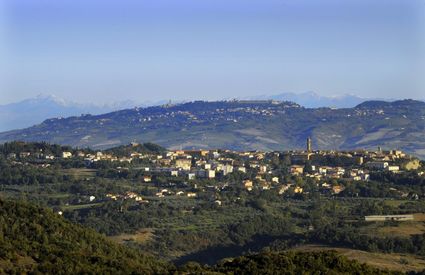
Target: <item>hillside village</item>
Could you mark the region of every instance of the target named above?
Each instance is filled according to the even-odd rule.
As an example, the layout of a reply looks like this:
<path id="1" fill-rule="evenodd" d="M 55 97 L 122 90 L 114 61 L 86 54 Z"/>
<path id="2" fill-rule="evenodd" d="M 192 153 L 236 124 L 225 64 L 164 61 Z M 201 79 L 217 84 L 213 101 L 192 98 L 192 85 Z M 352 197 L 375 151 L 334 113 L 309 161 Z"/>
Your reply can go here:
<path id="1" fill-rule="evenodd" d="M 191 198 L 195 198 L 207 190 L 215 193 L 214 202 L 221 206 L 220 192 L 233 185 L 251 192 L 255 191 L 274 190 L 280 195 L 285 196 L 302 195 L 313 191 L 305 185 L 315 185 L 315 190 L 325 195 L 337 195 L 345 190 L 347 183 L 354 182 L 368 182 L 372 176 L 382 173 L 399 174 L 415 172 L 420 177 L 425 177 L 424 172 L 418 159 L 408 155 L 399 150 L 383 150 L 379 148 L 375 151 L 360 150 L 350 151 L 332 151 L 312 150 L 312 140 L 308 137 L 305 150 L 277 152 L 268 152 L 254 151 L 242 152 L 227 150 L 175 150 L 169 151 L 164 149 L 148 152 L 139 149 L 144 145 L 136 143 L 103 151 L 81 150 L 69 148 L 60 149 L 53 153 L 39 149 L 35 151 L 24 151 L 8 152 L 5 157 L 15 166 L 24 165 L 32 165 L 46 169 L 58 162 L 63 164 L 76 162 L 87 169 L 107 166 L 107 173 L 110 177 L 118 179 L 133 173 L 132 180 L 153 188 L 156 192 L 150 194 L 160 198 L 171 196 L 185 196 Z M 148 203 L 140 193 L 128 191 L 124 193 L 107 193 L 100 197 L 92 195 L 88 196 L 90 202 L 102 200 L 133 199 L 141 203 Z M 411 194 L 393 189 L 403 197 L 412 196 L 417 198 L 419 194 Z"/>

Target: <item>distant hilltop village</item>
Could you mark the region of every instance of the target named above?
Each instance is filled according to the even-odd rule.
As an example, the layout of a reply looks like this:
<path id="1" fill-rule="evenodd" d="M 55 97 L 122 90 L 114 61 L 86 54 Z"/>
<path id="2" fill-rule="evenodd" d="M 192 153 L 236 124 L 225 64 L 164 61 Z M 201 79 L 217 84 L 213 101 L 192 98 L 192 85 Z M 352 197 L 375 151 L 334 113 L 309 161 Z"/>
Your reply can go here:
<path id="1" fill-rule="evenodd" d="M 141 183 L 152 184 L 156 182 L 162 177 L 169 178 L 180 178 L 182 182 L 193 183 L 193 188 L 191 192 L 175 194 L 196 197 L 199 191 L 198 181 L 208 180 L 209 188 L 213 188 L 219 191 L 230 184 L 235 184 L 249 191 L 276 189 L 281 195 L 289 192 L 293 194 L 301 194 L 305 192 L 304 188 L 305 182 L 312 181 L 325 193 L 337 194 L 343 191 L 349 182 L 358 181 L 366 182 L 384 173 L 397 174 L 410 173 L 414 172 L 417 177 L 425 177 L 424 172 L 418 159 L 408 155 L 399 150 L 375 150 L 331 151 L 313 150 L 311 138 L 307 138 L 305 150 L 276 152 L 217 150 L 177 150 L 169 151 L 157 145 L 154 150 L 145 149 L 154 146 L 135 143 L 126 146 L 122 146 L 103 151 L 83 150 L 57 146 L 56 150 L 36 149 L 31 144 L 21 143 L 21 147 L 7 143 L 3 145 L 3 152 L 7 152 L 6 158 L 14 165 L 26 165 L 31 164 L 40 167 L 48 168 L 57 161 L 64 162 L 81 163 L 88 168 L 96 168 L 99 163 L 109 162 L 118 173 L 127 173 L 132 170 L 137 171 Z M 160 197 L 172 195 L 167 188 L 162 188 L 156 195 Z M 113 194 L 107 196 L 113 199 L 125 195 Z"/>

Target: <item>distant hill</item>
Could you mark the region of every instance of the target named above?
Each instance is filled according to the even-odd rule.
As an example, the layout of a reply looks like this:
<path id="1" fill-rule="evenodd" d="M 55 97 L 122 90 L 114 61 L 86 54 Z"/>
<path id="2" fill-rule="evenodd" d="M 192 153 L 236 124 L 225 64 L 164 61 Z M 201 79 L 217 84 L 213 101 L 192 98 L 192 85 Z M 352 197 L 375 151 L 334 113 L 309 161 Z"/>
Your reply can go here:
<path id="1" fill-rule="evenodd" d="M 363 98 L 355 95 L 345 94 L 337 96 L 325 96 L 309 91 L 311 92 L 295 93 L 290 92 L 273 95 L 263 95 L 250 98 L 253 99 L 268 99 L 284 101 L 289 101 L 294 102 L 303 106 L 307 108 L 318 108 L 322 107 L 341 108 L 351 108 L 365 101 L 372 100 L 376 100 L 374 99 Z"/>
<path id="2" fill-rule="evenodd" d="M 362 103 L 353 108 L 334 109 L 330 108 L 305 108 L 295 103 L 277 101 L 250 100 L 220 101 L 212 102 L 198 101 L 181 104 L 129 109 L 98 115 L 87 115 L 58 119 L 48 119 L 42 123 L 29 128 L 0 133 L 0 142 L 15 140 L 34 141 L 44 141 L 82 147 L 107 148 L 132 142 L 153 142 L 165 147 L 174 149 L 183 148 L 225 148 L 239 150 L 283 150 L 304 148 L 306 137 L 312 137 L 314 149 L 339 149 L 374 148 L 379 147 L 391 149 L 400 149 L 425 159 L 425 103 L 421 101 L 407 100 L 390 102 L 378 101 L 370 101 Z"/>
<path id="3" fill-rule="evenodd" d="M 0 131 L 5 131 L 13 129 L 18 129 L 28 127 L 41 122 L 48 118 L 73 116 L 90 113 L 91 114 L 99 114 L 136 106 L 137 104 L 131 101 L 125 101 L 114 104 L 97 105 L 93 104 L 80 104 L 62 99 L 53 95 L 38 95 L 37 97 L 27 99 L 17 102 L 4 105 L 0 105 Z"/>
<path id="4" fill-rule="evenodd" d="M 139 252 L 111 242 L 101 235 L 93 231 L 71 223 L 49 209 L 45 209 L 26 203 L 0 199 L 0 273 L 11 274 L 109 274 L 149 274 L 156 273 L 165 274 L 171 265 L 144 255 Z"/>

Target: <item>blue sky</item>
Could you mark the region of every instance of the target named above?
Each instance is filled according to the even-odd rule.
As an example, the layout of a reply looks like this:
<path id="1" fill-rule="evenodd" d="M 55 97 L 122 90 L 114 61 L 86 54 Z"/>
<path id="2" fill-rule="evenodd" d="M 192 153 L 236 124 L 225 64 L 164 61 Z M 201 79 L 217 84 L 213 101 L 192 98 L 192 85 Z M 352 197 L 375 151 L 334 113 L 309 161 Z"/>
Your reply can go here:
<path id="1" fill-rule="evenodd" d="M 174 100 L 193 99 L 217 99 L 289 92 L 314 91 L 322 95 L 355 94 L 362 97 L 425 98 L 425 79 L 422 75 L 425 70 L 425 0 L 347 0 L 343 1 L 319 0 L 156 0 L 150 1 L 132 0 L 5 0 L 0 2 L 0 103 L 8 103 L 39 94 L 52 94 L 78 102 L 110 102 L 130 99 L 138 101 L 170 99 Z"/>

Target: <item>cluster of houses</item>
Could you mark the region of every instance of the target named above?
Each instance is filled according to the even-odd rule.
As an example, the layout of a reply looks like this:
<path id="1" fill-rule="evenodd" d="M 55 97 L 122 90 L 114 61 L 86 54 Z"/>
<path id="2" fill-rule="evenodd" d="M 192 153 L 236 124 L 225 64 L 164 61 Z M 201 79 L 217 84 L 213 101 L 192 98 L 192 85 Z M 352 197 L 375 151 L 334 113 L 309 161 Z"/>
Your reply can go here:
<path id="1" fill-rule="evenodd" d="M 291 166 L 289 172 L 294 175 L 299 175 L 304 174 L 315 177 L 319 179 L 323 177 L 338 178 L 346 177 L 355 180 L 368 180 L 369 176 L 367 172 L 371 170 L 378 171 L 389 171 L 395 173 L 411 170 L 417 170 L 420 166 L 420 161 L 410 156 L 399 150 L 390 150 L 384 151 L 379 146 L 377 151 L 360 150 L 346 151 L 311 151 L 311 140 L 307 138 L 307 150 L 303 151 L 292 151 L 287 153 L 292 163 L 300 163 Z M 330 161 L 329 160 L 343 164 L 340 166 L 332 166 L 310 165 L 308 173 L 305 170 L 305 163 L 322 164 Z"/>
<path id="2" fill-rule="evenodd" d="M 114 194 L 110 193 L 106 194 L 106 197 L 112 200 L 116 200 L 123 199 L 123 200 L 132 199 L 138 202 L 148 202 L 147 200 L 143 200 L 143 198 L 138 194 L 134 192 L 129 191 L 124 194 Z"/>
<path id="3" fill-rule="evenodd" d="M 291 175 L 298 176 L 304 176 L 308 178 L 313 178 L 317 180 L 328 179 L 343 179 L 341 178 L 349 179 L 357 181 L 368 181 L 370 177 L 368 171 L 360 168 L 346 169 L 339 166 L 335 167 L 327 166 L 317 166 L 313 165 L 309 166 L 309 171 L 307 172 L 304 165 L 291 165 L 288 170 Z"/>

